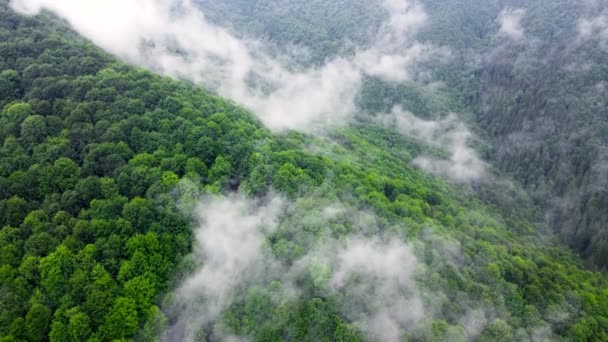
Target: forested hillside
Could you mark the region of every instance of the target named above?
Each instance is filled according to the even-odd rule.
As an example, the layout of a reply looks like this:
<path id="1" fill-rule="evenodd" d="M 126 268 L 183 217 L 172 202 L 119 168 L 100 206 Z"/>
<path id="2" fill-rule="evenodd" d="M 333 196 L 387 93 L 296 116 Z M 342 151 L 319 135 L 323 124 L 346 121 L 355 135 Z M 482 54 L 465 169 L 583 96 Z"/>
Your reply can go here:
<path id="1" fill-rule="evenodd" d="M 603 34 L 602 18 L 608 7 L 607 2 L 541 1 L 528 2 L 514 1 L 500 1 L 490 5 L 485 1 L 471 1 L 466 13 L 443 2 L 428 5 L 446 14 L 431 18 L 434 22 L 427 33 L 433 41 L 440 41 L 452 47 L 459 55 L 455 64 L 448 67 L 446 81 L 459 91 L 462 97 L 471 108 L 490 148 L 486 155 L 499 168 L 515 176 L 548 212 L 548 223 L 560 236 L 563 241 L 587 259 L 589 266 L 604 269 L 608 264 L 608 202 L 607 173 L 608 119 L 605 100 L 606 64 L 608 56 Z M 496 19 L 505 8 L 522 9 L 517 16 L 524 34 L 521 38 L 515 40 L 496 34 L 500 26 Z M 459 31 L 447 29 L 459 26 Z M 446 37 L 448 31 L 454 35 Z"/>
<path id="2" fill-rule="evenodd" d="M 294 53 L 296 59 L 304 62 L 319 63 L 329 57 L 344 54 L 352 53 L 355 48 L 369 44 L 369 38 L 382 22 L 384 12 L 376 1 L 360 1 L 342 0 L 327 2 L 318 0 L 312 1 L 277 0 L 249 1 L 233 0 L 225 1 L 197 0 L 209 18 L 223 25 L 231 27 L 244 36 L 260 38 L 272 43 L 275 48 L 283 52 Z"/>
<path id="3" fill-rule="evenodd" d="M 0 0 L 0 335 L 0 341 L 214 341 L 240 338 L 258 341 L 468 341 L 536 341 L 545 340 L 604 341 L 608 339 L 608 276 L 585 269 L 583 260 L 539 232 L 531 214 L 504 208 L 496 201 L 479 199 L 476 190 L 426 174 L 410 163 L 420 155 L 446 155 L 441 147 L 404 135 L 373 120 L 353 122 L 319 137 L 295 132 L 271 133 L 249 112 L 194 85 L 162 77 L 117 60 L 86 41 L 48 12 L 31 18 L 14 13 L 5 0 Z M 403 101 L 422 115 L 460 106 L 456 98 L 414 89 L 414 84 L 397 89 L 410 95 Z M 253 253 L 247 241 L 259 242 Z M 223 251 L 223 245 L 243 248 Z"/>
<path id="4" fill-rule="evenodd" d="M 604 269 L 608 262 L 608 167 L 607 143 L 608 121 L 604 101 L 607 75 L 605 69 L 608 53 L 606 38 L 608 4 L 604 1 L 534 1 L 508 0 L 474 1 L 455 0 L 449 1 L 422 0 L 428 15 L 428 22 L 418 34 L 420 40 L 449 48 L 453 58 L 446 64 L 435 64 L 430 68 L 435 80 L 445 81 L 457 101 L 472 113 L 470 124 L 478 126 L 478 131 L 488 144 L 483 155 L 501 170 L 513 176 L 527 189 L 547 218 L 548 225 L 557 232 L 563 241 L 586 259 L 589 267 Z M 212 19 L 232 23 L 235 30 L 245 35 L 262 35 L 275 43 L 296 42 L 312 50 L 311 61 L 318 62 L 340 53 L 347 53 L 350 40 L 365 46 L 373 37 L 368 28 L 378 27 L 387 16 L 374 2 L 356 0 L 326 4 L 294 1 L 262 0 L 243 2 L 229 0 L 220 3 L 200 0 L 201 5 Z M 408 98 L 408 92 L 394 85 L 371 82 L 360 104 L 371 114 L 390 110 L 391 106 Z M 501 17 L 509 16 L 521 26 L 522 36 L 515 39 L 501 32 Z M 356 18 L 348 21 L 324 20 L 324 15 L 340 12 L 339 18 Z M 326 41 L 332 42 L 332 48 L 328 48 Z"/>

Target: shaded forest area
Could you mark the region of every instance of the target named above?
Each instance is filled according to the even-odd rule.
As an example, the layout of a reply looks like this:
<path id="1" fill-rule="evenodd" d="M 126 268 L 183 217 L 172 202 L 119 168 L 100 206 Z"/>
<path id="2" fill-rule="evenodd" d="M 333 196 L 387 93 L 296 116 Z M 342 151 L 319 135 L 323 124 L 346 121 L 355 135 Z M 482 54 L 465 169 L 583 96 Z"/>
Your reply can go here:
<path id="1" fill-rule="evenodd" d="M 430 15 L 417 37 L 420 41 L 450 48 L 450 62 L 427 65 L 435 80 L 442 80 L 454 100 L 450 108 L 455 111 L 471 112 L 464 117 L 485 142 L 484 157 L 524 186 L 536 203 L 538 212 L 547 218 L 547 223 L 560 237 L 562 241 L 586 259 L 589 267 L 603 270 L 608 264 L 608 115 L 606 111 L 606 90 L 608 51 L 604 36 L 605 20 L 608 9 L 606 1 L 582 1 L 460 0 L 446 1 L 422 0 L 422 4 Z M 373 38 L 373 29 L 379 27 L 386 15 L 377 3 L 366 1 L 339 1 L 326 4 L 288 0 L 225 1 L 219 2 L 199 0 L 210 19 L 232 27 L 237 33 L 263 37 L 279 46 L 292 43 L 308 47 L 307 63 L 320 63 L 333 56 L 352 53 L 353 46 L 366 46 Z M 401 104 L 419 116 L 430 116 L 412 105 L 407 87 L 369 80 L 359 104 L 364 111 L 374 114 L 389 111 L 394 104 Z M 519 13 L 523 37 L 515 40 L 500 34 L 500 16 L 514 11 Z M 586 25 L 592 30 L 591 37 L 583 37 L 581 29 Z"/>
<path id="2" fill-rule="evenodd" d="M 543 333 L 549 338 L 602 341 L 608 339 L 608 299 L 606 275 L 586 270 L 581 260 L 566 250 L 537 236 L 536 228 L 525 215 L 507 214 L 475 198 L 476 194 L 422 173 L 408 164 L 423 148 L 419 143 L 376 125 L 352 125 L 332 133 L 330 141 L 295 133 L 272 135 L 248 112 L 193 85 L 174 81 L 117 61 L 68 30 L 64 23 L 47 14 L 31 18 L 17 15 L 0 0 L 0 227 L 0 341 L 108 341 L 126 339 L 155 342 L 176 318 L 162 309 L 181 279 L 192 270 L 184 259 L 192 250 L 194 220 L 180 210 L 180 204 L 189 194 L 242 192 L 251 197 L 264 197 L 273 190 L 288 200 L 310 199 L 315 203 L 341 202 L 360 211 L 374 213 L 379 231 L 391 231 L 415 245 L 416 256 L 425 269 L 417 280 L 424 293 L 423 301 L 429 309 L 425 317 L 403 335 L 408 340 L 463 340 L 508 341 L 529 339 Z M 326 295 L 308 275 L 302 282 L 302 296 L 278 305 L 265 290 L 249 291 L 219 319 L 233 333 L 259 341 L 318 340 L 357 341 L 366 339 L 360 328 L 340 311 L 340 298 Z M 308 247 L 296 237 L 316 238 L 315 231 L 299 224 L 286 224 L 283 233 L 268 240 L 276 259 L 287 264 L 300 256 L 294 252 Z M 469 312 L 482 312 L 481 326 L 473 332 L 463 319 Z M 428 234 L 458 245 L 458 258 L 446 257 L 445 248 Z M 348 237 L 348 227 L 337 230 L 338 239 Z M 422 110 L 433 110 L 421 102 Z"/>

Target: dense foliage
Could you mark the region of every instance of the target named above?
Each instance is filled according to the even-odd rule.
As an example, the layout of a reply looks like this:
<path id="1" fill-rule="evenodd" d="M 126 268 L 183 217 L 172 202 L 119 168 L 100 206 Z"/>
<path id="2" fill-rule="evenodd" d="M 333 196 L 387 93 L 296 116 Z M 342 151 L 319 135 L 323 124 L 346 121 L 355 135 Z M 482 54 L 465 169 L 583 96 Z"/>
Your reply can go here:
<path id="1" fill-rule="evenodd" d="M 430 17 L 431 22 L 425 35 L 432 41 L 450 46 L 458 56 L 452 64 L 442 70 L 442 77 L 455 89 L 475 114 L 475 119 L 490 147 L 485 156 L 499 168 L 511 174 L 530 191 L 539 205 L 550 213 L 548 223 L 560 236 L 562 240 L 587 259 L 589 266 L 605 269 L 608 264 L 608 202 L 607 172 L 608 120 L 605 103 L 608 53 L 600 33 L 594 33 L 592 39 L 581 37 L 580 24 L 586 20 L 593 20 L 608 8 L 604 0 L 592 3 L 571 1 L 469 1 L 465 12 L 459 10 L 458 2 L 428 1 L 429 10 L 442 15 Z M 513 41 L 497 35 L 499 24 L 496 19 L 505 8 L 524 8 L 521 24 L 526 36 L 522 40 Z"/>
<path id="2" fill-rule="evenodd" d="M 184 258 L 191 250 L 193 222 L 177 208 L 184 193 L 183 184 L 194 185 L 195 193 L 226 193 L 238 189 L 250 196 L 263 196 L 273 189 L 292 201 L 304 201 L 311 210 L 334 201 L 376 215 L 380 231 L 392 230 L 415 245 L 416 254 L 427 270 L 418 279 L 426 294 L 424 298 L 434 310 L 405 337 L 411 340 L 464 340 L 471 335 L 486 341 L 526 340 L 536 336 L 600 341 L 608 339 L 608 283 L 605 275 L 584 270 L 581 261 L 549 240 L 540 238 L 526 215 L 510 214 L 478 200 L 468 189 L 455 187 L 410 168 L 409 161 L 428 147 L 391 131 L 370 124 L 349 126 L 332 134 L 329 140 L 292 133 L 274 137 L 246 111 L 191 85 L 166 79 L 118 62 L 76 36 L 49 15 L 30 18 L 17 16 L 0 0 L 0 143 L 0 341 L 106 341 L 126 339 L 154 341 L 175 317 L 159 308 L 188 268 Z M 258 341 L 317 340 L 359 341 L 365 337 L 339 310 L 339 298 L 325 296 L 309 279 L 300 298 L 279 306 L 263 291 L 251 290 L 223 316 L 224 324 L 237 335 L 247 335 Z M 300 236 L 316 237 L 314 229 L 303 229 L 297 216 L 291 226 L 289 222 L 268 242 L 279 260 L 290 263 L 306 246 Z M 475 310 L 486 312 L 476 335 L 472 335 L 462 317 Z M 453 241 L 460 251 L 450 257 L 438 241 Z M 418 101 L 422 113 L 434 111 L 435 102 Z M 348 226 L 339 226 L 336 235 L 349 235 Z"/>
<path id="3" fill-rule="evenodd" d="M 604 269 L 608 264 L 608 216 L 607 153 L 608 121 L 605 110 L 607 45 L 603 31 L 594 31 L 591 39 L 581 37 L 581 22 L 605 19 L 608 5 L 605 1 L 588 1 L 454 0 L 450 1 L 420 0 L 429 14 L 426 24 L 418 35 L 418 40 L 449 48 L 452 55 L 450 63 L 433 65 L 430 69 L 435 78 L 448 84 L 454 98 L 472 113 L 470 124 L 478 126 L 480 133 L 488 145 L 484 156 L 500 169 L 516 178 L 534 198 L 540 211 L 547 212 L 549 226 L 557 232 L 563 241 L 585 258 L 589 267 Z M 201 4 L 212 19 L 235 23 L 235 31 L 253 32 L 277 43 L 296 42 L 312 50 L 312 60 L 317 62 L 341 52 L 351 39 L 362 45 L 374 38 L 372 33 L 386 16 L 374 1 L 350 0 L 347 7 L 343 1 L 327 4 L 293 1 L 246 1 L 228 0 L 220 3 L 200 0 Z M 398 86 L 370 84 L 369 97 L 360 103 L 365 110 L 378 112 L 390 110 L 390 105 L 401 102 L 407 94 Z M 522 9 L 520 22 L 525 36 L 516 42 L 499 34 L 501 13 Z M 356 18 L 349 21 L 323 20 L 325 15 L 341 18 Z"/>
<path id="4" fill-rule="evenodd" d="M 213 21 L 232 28 L 235 33 L 251 38 L 262 39 L 278 50 L 290 55 L 302 63 L 320 63 L 329 57 L 352 52 L 355 48 L 367 44 L 375 29 L 382 23 L 383 11 L 377 2 L 367 1 L 340 0 L 329 2 L 320 0 L 308 1 L 286 0 L 234 0 L 222 1 L 196 0 L 204 10 L 207 17 Z"/>

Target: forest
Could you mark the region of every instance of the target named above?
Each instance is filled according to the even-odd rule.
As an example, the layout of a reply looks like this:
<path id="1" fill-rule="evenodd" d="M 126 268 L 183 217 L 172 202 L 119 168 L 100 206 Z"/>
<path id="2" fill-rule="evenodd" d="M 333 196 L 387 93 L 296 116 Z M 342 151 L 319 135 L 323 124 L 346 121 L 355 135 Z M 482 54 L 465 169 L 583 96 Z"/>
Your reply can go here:
<path id="1" fill-rule="evenodd" d="M 604 21 L 608 5 L 605 1 L 581 2 L 565 0 L 527 2 L 519 0 L 466 1 L 462 0 L 445 1 L 423 0 L 429 23 L 417 34 L 421 40 L 449 48 L 453 56 L 449 63 L 434 63 L 429 71 L 449 86 L 451 98 L 468 109 L 470 121 L 486 144 L 483 155 L 500 169 L 515 178 L 530 193 L 540 211 L 547 212 L 547 224 L 559 235 L 562 241 L 586 259 L 588 266 L 602 271 L 608 264 L 608 212 L 607 155 L 608 117 L 604 108 L 607 50 L 603 36 L 606 25 Z M 330 56 L 352 53 L 353 47 L 370 44 L 369 27 L 379 26 L 383 17 L 382 9 L 376 1 L 338 1 L 328 4 L 290 0 L 258 0 L 245 3 L 237 0 L 218 2 L 207 0 L 199 0 L 210 19 L 235 27 L 238 34 L 257 34 L 279 46 L 292 41 L 311 50 L 304 61 L 317 64 Z M 372 82 L 362 101 L 366 111 L 378 112 L 411 98 L 398 86 Z M 523 9 L 520 25 L 526 33 L 524 38 L 508 41 L 496 35 L 499 25 L 497 19 L 506 10 Z M 581 26 L 586 23 L 597 38 L 581 37 Z"/>
<path id="2" fill-rule="evenodd" d="M 420 38 L 459 53 L 446 63 L 431 60 L 423 67 L 448 86 L 436 90 L 420 79 L 394 84 L 373 76 L 365 77 L 357 103 L 361 110 L 352 121 L 320 135 L 292 130 L 274 132 L 249 110 L 190 81 L 167 77 L 117 58 L 75 32 L 66 21 L 47 11 L 32 17 L 16 12 L 6 0 L 0 2 L 0 341 L 447 341 L 608 341 L 608 209 L 604 156 L 608 124 L 603 93 L 606 52 L 586 41 L 578 48 L 559 52 L 576 32 L 570 14 L 583 8 L 571 1 L 532 1 L 523 20 L 531 35 L 554 39 L 504 44 L 489 33 L 504 6 L 524 6 L 524 1 L 423 1 L 431 22 L 417 33 Z M 264 36 L 277 49 L 290 43 L 313 47 L 300 63 L 313 66 L 335 55 L 347 55 L 369 43 L 367 30 L 382 21 L 382 9 L 370 1 L 199 1 L 210 21 L 233 23 L 235 34 Z M 423 119 L 442 119 L 455 111 L 479 137 L 474 146 L 489 164 L 490 180 L 461 183 L 427 172 L 414 161 L 451 154 L 448 147 L 399 131 L 370 114 L 388 111 L 397 104 Z M 585 58 L 592 60 L 586 71 L 564 68 Z M 461 2 L 467 2 L 467 11 L 458 11 Z M 471 61 L 483 54 L 481 65 Z M 299 20 L 291 12 L 303 13 Z"/>

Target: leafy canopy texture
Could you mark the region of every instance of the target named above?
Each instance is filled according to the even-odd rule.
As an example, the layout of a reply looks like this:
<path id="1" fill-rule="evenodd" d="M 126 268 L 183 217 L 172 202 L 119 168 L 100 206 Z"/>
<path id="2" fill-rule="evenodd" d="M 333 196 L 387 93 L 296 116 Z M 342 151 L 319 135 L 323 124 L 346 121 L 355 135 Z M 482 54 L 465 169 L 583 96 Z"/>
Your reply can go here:
<path id="1" fill-rule="evenodd" d="M 33 17 L 21 17 L 0 0 L 0 341 L 211 340 L 245 337 L 258 341 L 461 340 L 505 341 L 549 338 L 579 341 L 608 340 L 608 296 L 606 275 L 585 270 L 581 260 L 548 239 L 540 238 L 528 215 L 502 209 L 489 201 L 478 199 L 472 190 L 445 183 L 410 166 L 410 162 L 423 152 L 441 154 L 433 148 L 372 123 L 352 124 L 322 138 L 293 133 L 272 135 L 247 111 L 189 84 L 170 80 L 119 62 L 82 39 L 48 13 Z M 423 101 L 411 89 L 402 89 L 423 112 L 430 112 L 445 100 Z M 242 243 L 241 232 L 258 244 L 225 252 L 215 241 Z M 249 253 L 245 259 L 233 253 Z"/>

